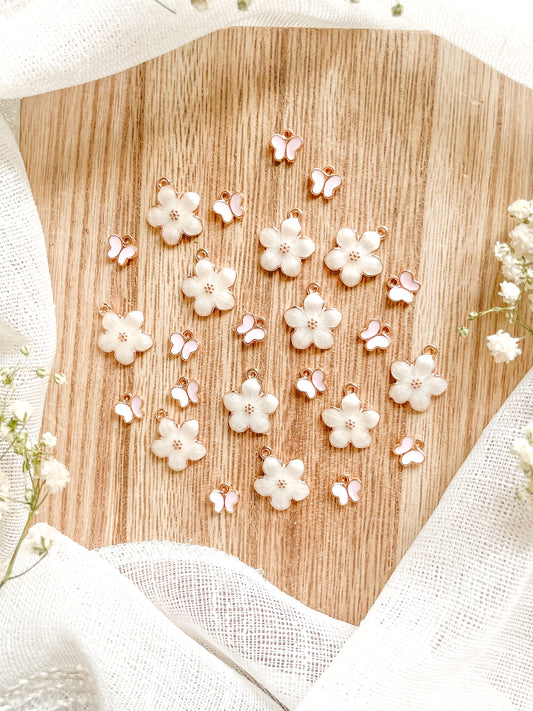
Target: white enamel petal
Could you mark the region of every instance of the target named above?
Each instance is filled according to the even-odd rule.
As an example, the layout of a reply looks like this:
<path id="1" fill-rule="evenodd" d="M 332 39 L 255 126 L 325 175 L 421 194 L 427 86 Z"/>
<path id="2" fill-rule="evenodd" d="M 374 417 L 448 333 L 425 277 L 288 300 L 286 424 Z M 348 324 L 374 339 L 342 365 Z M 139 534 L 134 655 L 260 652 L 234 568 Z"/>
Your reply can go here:
<path id="1" fill-rule="evenodd" d="M 244 410 L 237 410 L 230 415 L 229 420 L 229 424 L 230 428 L 236 432 L 240 433 L 246 431 L 250 426 L 250 415 L 244 412 Z"/>
<path id="2" fill-rule="evenodd" d="M 254 401 L 258 398 L 261 393 L 261 386 L 257 378 L 247 378 L 243 383 L 241 387 L 241 392 L 244 399 Z"/>
<path id="3" fill-rule="evenodd" d="M 356 248 L 358 246 L 357 233 L 353 229 L 349 228 L 341 228 L 338 232 L 336 237 L 336 241 L 339 247 L 349 252 Z"/>
<path id="4" fill-rule="evenodd" d="M 277 408 L 279 404 L 279 401 L 277 397 L 271 394 L 265 394 L 260 401 L 260 406 L 263 412 L 267 414 L 272 414 Z"/>
<path id="5" fill-rule="evenodd" d="M 168 210 L 158 205 L 150 208 L 147 215 L 147 220 L 150 225 L 154 227 L 161 227 L 167 223 L 170 219 Z"/>
<path id="6" fill-rule="evenodd" d="M 305 311 L 308 318 L 312 317 L 316 318 L 321 313 L 324 306 L 324 301 L 321 296 L 317 293 L 312 293 L 307 295 L 304 301 L 303 307 Z"/>
<path id="7" fill-rule="evenodd" d="M 411 390 L 411 394 L 410 396 L 409 403 L 414 410 L 418 412 L 424 412 L 430 407 L 431 397 L 430 393 L 422 389 L 418 390 Z"/>
<path id="8" fill-rule="evenodd" d="M 263 412 L 255 411 L 249 415 L 250 428 L 254 433 L 259 434 L 265 434 L 269 431 L 270 427 L 270 423 L 268 415 L 261 413 Z"/>
<path id="9" fill-rule="evenodd" d="M 280 511 L 288 509 L 290 507 L 291 499 L 289 495 L 284 488 L 276 488 L 271 495 L 270 502 L 273 508 Z"/>
<path id="10" fill-rule="evenodd" d="M 368 231 L 363 233 L 359 240 L 359 243 L 362 250 L 367 253 L 373 252 L 379 248 L 381 241 L 381 237 L 377 232 L 373 231 Z"/>
<path id="11" fill-rule="evenodd" d="M 281 236 L 278 230 L 274 228 L 269 227 L 262 230 L 259 236 L 259 241 L 264 247 L 274 249 L 279 251 L 279 249 L 281 242 Z"/>
<path id="12" fill-rule="evenodd" d="M 153 340 L 151 336 L 145 332 L 139 331 L 131 340 L 132 346 L 139 352 L 143 352 L 151 348 L 153 344 Z"/>
<path id="13" fill-rule="evenodd" d="M 323 422 L 329 427 L 333 428 L 340 427 L 344 427 L 345 418 L 342 412 L 337 408 L 330 408 L 323 411 L 321 415 Z"/>
<path id="14" fill-rule="evenodd" d="M 284 220 L 281 225 L 281 232 L 284 237 L 293 237 L 295 238 L 299 236 L 301 232 L 301 226 L 297 217 L 291 217 Z"/>
<path id="15" fill-rule="evenodd" d="M 426 380 L 423 385 L 423 389 L 432 395 L 435 396 L 439 395 L 446 391 L 447 387 L 447 383 L 445 379 L 440 376 L 432 376 Z"/>
<path id="16" fill-rule="evenodd" d="M 379 257 L 372 254 L 365 257 L 361 257 L 359 261 L 361 265 L 362 270 L 365 275 L 369 277 L 375 276 L 381 273 L 383 269 L 382 263 Z"/>
<path id="17" fill-rule="evenodd" d="M 334 328 L 338 326 L 342 318 L 341 312 L 334 308 L 327 308 L 319 314 L 319 323 L 321 327 L 330 328 L 328 329 Z"/>
<path id="18" fill-rule="evenodd" d="M 199 235 L 202 231 L 203 227 L 201 220 L 195 215 L 189 214 L 182 214 L 177 221 L 181 232 L 188 236 L 195 236 Z"/>
<path id="19" fill-rule="evenodd" d="M 345 448 L 350 442 L 350 431 L 344 427 L 340 427 L 334 429 L 330 432 L 329 439 L 331 445 L 336 448 Z"/>
<path id="20" fill-rule="evenodd" d="M 158 200 L 160 204 L 168 211 L 175 209 L 178 209 L 178 200 L 177 195 L 173 187 L 168 185 L 162 187 L 159 191 L 158 196 Z"/>
<path id="21" fill-rule="evenodd" d="M 391 386 L 389 392 L 389 396 L 395 403 L 402 404 L 406 402 L 410 399 L 413 392 L 414 392 L 409 383 L 403 382 L 397 382 Z"/>
<path id="22" fill-rule="evenodd" d="M 310 491 L 308 485 L 304 481 L 298 480 L 291 483 L 289 493 L 291 497 L 294 501 L 301 501 L 309 495 Z"/>
<path id="23" fill-rule="evenodd" d="M 221 289 L 227 289 L 231 288 L 234 284 L 236 279 L 236 272 L 233 268 L 225 267 L 217 271 L 215 282 L 217 287 Z"/>
<path id="24" fill-rule="evenodd" d="M 262 253 L 260 261 L 262 268 L 268 271 L 274 271 L 280 267 L 282 263 L 282 254 L 278 249 L 268 248 Z"/>
<path id="25" fill-rule="evenodd" d="M 306 313 L 302 308 L 298 307 L 293 307 L 284 312 L 284 318 L 287 325 L 291 328 L 302 328 L 307 327 L 308 317 Z"/>
<path id="26" fill-rule="evenodd" d="M 136 351 L 133 345 L 129 340 L 125 342 L 119 342 L 115 349 L 114 354 L 117 361 L 123 365 L 129 365 L 133 363 L 135 359 L 136 355 Z"/>
<path id="27" fill-rule="evenodd" d="M 313 330 L 313 342 L 316 347 L 322 350 L 328 349 L 332 347 L 334 340 L 332 332 L 327 328 L 320 328 L 320 327 Z"/>
<path id="28" fill-rule="evenodd" d="M 345 286 L 351 287 L 355 286 L 361 282 L 363 271 L 360 263 L 361 259 L 357 261 L 347 261 L 346 265 L 341 269 L 340 277 Z"/>
<path id="29" fill-rule="evenodd" d="M 216 290 L 212 296 L 216 307 L 221 311 L 231 310 L 235 304 L 235 299 L 232 293 L 227 290 L 223 289 L 224 290 Z"/>
<path id="30" fill-rule="evenodd" d="M 257 493 L 265 497 L 270 497 L 278 489 L 277 484 L 277 480 L 266 476 L 262 476 L 255 480 L 254 484 L 254 488 Z"/>
<path id="31" fill-rule="evenodd" d="M 367 448 L 371 443 L 371 436 L 367 429 L 361 428 L 357 428 L 349 431 L 350 441 L 353 446 L 360 449 Z"/>
<path id="32" fill-rule="evenodd" d="M 115 335 L 111 333 L 105 332 L 100 335 L 97 342 L 100 349 L 104 352 L 109 353 L 115 350 L 115 348 L 119 345 L 120 341 L 118 339 Z"/>
<path id="33" fill-rule="evenodd" d="M 195 311 L 199 316 L 206 317 L 210 315 L 214 310 L 216 305 L 215 301 L 214 294 L 209 294 L 204 292 L 197 296 L 194 302 L 193 307 Z"/>
<path id="34" fill-rule="evenodd" d="M 231 392 L 224 395 L 223 403 L 227 410 L 231 412 L 235 412 L 243 409 L 245 404 L 245 403 L 240 393 L 235 392 Z"/>
<path id="35" fill-rule="evenodd" d="M 297 349 L 302 350 L 310 347 L 313 342 L 314 330 L 305 327 L 303 328 L 297 328 L 292 332 L 291 337 L 291 342 L 293 346 Z"/>
<path id="36" fill-rule="evenodd" d="M 192 298 L 197 297 L 204 292 L 204 287 L 200 281 L 197 277 L 188 277 L 183 281 L 182 286 L 182 290 L 185 295 Z"/>
<path id="37" fill-rule="evenodd" d="M 144 318 L 142 312 L 138 311 L 133 311 L 128 313 L 125 317 L 123 321 L 124 325 L 129 329 L 139 329 L 143 326 Z"/>
<path id="38" fill-rule="evenodd" d="M 181 216 L 183 214 L 189 214 L 197 210 L 199 205 L 200 198 L 198 194 L 194 192 L 186 192 L 179 197 L 177 201 L 177 209 Z"/>
<path id="39" fill-rule="evenodd" d="M 315 250 L 315 244 L 311 239 L 306 237 L 302 237 L 296 241 L 294 245 L 293 250 L 296 255 L 302 259 L 308 258 Z"/>
<path id="40" fill-rule="evenodd" d="M 332 270 L 335 271 L 342 269 L 349 262 L 349 258 L 346 252 L 342 249 L 337 247 L 333 249 L 325 255 L 324 261 L 327 267 Z"/>
<path id="41" fill-rule="evenodd" d="M 290 252 L 281 255 L 281 271 L 287 276 L 291 277 L 295 277 L 299 275 L 301 271 L 302 266 L 300 258 L 296 254 Z"/>
<path id="42" fill-rule="evenodd" d="M 391 368 L 391 373 L 393 378 L 399 381 L 403 381 L 410 382 L 412 378 L 412 365 L 406 361 L 397 361 L 392 363 Z"/>
<path id="43" fill-rule="evenodd" d="M 182 237 L 183 231 L 180 226 L 179 221 L 173 221 L 170 221 L 163 226 L 161 232 L 161 236 L 165 243 L 170 246 L 174 246 L 178 244 Z"/>

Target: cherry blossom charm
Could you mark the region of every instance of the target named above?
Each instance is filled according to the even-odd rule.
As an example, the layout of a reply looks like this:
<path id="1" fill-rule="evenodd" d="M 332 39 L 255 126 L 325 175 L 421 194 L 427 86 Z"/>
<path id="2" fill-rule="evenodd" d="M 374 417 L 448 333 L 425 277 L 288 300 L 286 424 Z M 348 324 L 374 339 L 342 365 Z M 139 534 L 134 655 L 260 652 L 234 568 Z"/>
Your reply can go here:
<path id="1" fill-rule="evenodd" d="M 373 277 L 381 273 L 383 268 L 382 262 L 374 252 L 379 248 L 380 244 L 388 235 L 388 230 L 383 226 L 379 226 L 376 231 L 366 231 L 360 238 L 356 231 L 350 228 L 341 228 L 338 232 L 336 238 L 337 246 L 327 253 L 324 259 L 325 264 L 331 271 L 339 271 L 339 276 L 343 284 L 348 287 L 353 287 L 360 283 L 363 277 Z"/>
<path id="2" fill-rule="evenodd" d="M 193 307 L 198 316 L 206 317 L 213 313 L 215 309 L 222 311 L 231 310 L 235 304 L 234 296 L 230 290 L 236 280 L 236 273 L 234 269 L 228 268 L 222 268 L 218 270 L 208 258 L 208 253 L 205 249 L 201 249 L 197 252 L 196 276 L 186 278 L 182 284 L 182 291 L 186 296 L 194 299 Z"/>
<path id="3" fill-rule="evenodd" d="M 292 130 L 288 129 L 282 134 L 276 134 L 271 138 L 270 146 L 273 150 L 273 155 L 274 161 L 279 162 L 285 160 L 290 163 L 294 162 L 297 151 L 303 146 L 303 141 L 301 137 L 295 135 Z"/>
<path id="4" fill-rule="evenodd" d="M 110 248 L 107 254 L 108 258 L 113 261 L 117 261 L 118 265 L 122 267 L 126 265 L 137 256 L 137 250 L 133 243 L 133 239 L 131 235 L 126 235 L 122 238 L 118 235 L 111 235 L 108 240 Z"/>
<path id="5" fill-rule="evenodd" d="M 414 299 L 414 295 L 419 291 L 421 284 L 415 280 L 411 271 L 406 270 L 401 272 L 399 276 L 393 276 L 388 279 L 387 284 L 387 288 L 389 289 L 388 296 L 390 300 L 396 303 L 401 302 L 407 304 L 411 304 Z"/>
<path id="6" fill-rule="evenodd" d="M 199 385 L 197 381 L 193 380 L 189 380 L 182 376 L 178 381 L 177 385 L 172 388 L 170 392 L 172 398 L 177 401 L 181 408 L 185 408 L 190 404 L 199 404 Z"/>
<path id="7" fill-rule="evenodd" d="M 182 361 L 188 361 L 191 355 L 197 351 L 199 347 L 199 342 L 194 338 L 194 334 L 189 330 L 185 330 L 183 333 L 175 332 L 171 334 L 169 338 L 170 344 L 170 355 L 179 356 Z"/>
<path id="8" fill-rule="evenodd" d="M 350 444 L 358 449 L 367 448 L 371 442 L 371 436 L 369 430 L 374 428 L 378 424 L 380 417 L 376 411 L 362 408 L 360 399 L 356 395 L 357 386 L 348 383 L 344 390 L 345 395 L 339 408 L 330 408 L 322 411 L 322 419 L 326 426 L 332 429 L 329 435 L 330 444 L 337 448 L 344 448 Z"/>
<path id="9" fill-rule="evenodd" d="M 158 197 L 158 205 L 148 209 L 147 221 L 151 226 L 161 228 L 161 237 L 166 244 L 173 246 L 178 244 L 184 236 L 196 236 L 200 234 L 203 228 L 202 223 L 196 214 L 199 204 L 199 194 L 192 192 L 186 192 L 179 196 L 167 178 L 161 178 L 157 185 L 159 190 Z"/>
<path id="10" fill-rule="evenodd" d="M 223 399 L 224 406 L 230 412 L 229 425 L 233 431 L 241 433 L 249 429 L 253 432 L 259 434 L 266 434 L 270 428 L 269 416 L 278 408 L 279 401 L 273 394 L 264 394 L 257 378 L 257 371 L 252 369 L 247 372 L 247 378 L 241 386 L 241 392 L 235 391 L 226 394 Z"/>
<path id="11" fill-rule="evenodd" d="M 302 213 L 299 209 L 293 209 L 288 213 L 288 217 L 282 222 L 280 230 L 274 227 L 269 227 L 262 230 L 259 239 L 262 246 L 266 248 L 261 257 L 261 266 L 267 271 L 274 271 L 278 269 L 286 276 L 295 277 L 300 274 L 302 266 L 302 260 L 310 256 L 315 251 L 315 244 L 310 238 L 301 236 L 301 227 L 299 219 Z"/>
<path id="12" fill-rule="evenodd" d="M 220 514 L 224 511 L 230 514 L 234 513 L 235 507 L 239 500 L 239 496 L 238 492 L 231 490 L 229 486 L 225 484 L 221 484 L 218 489 L 212 491 L 209 496 L 209 500 L 213 503 L 215 512 Z"/>
<path id="13" fill-rule="evenodd" d="M 104 331 L 98 338 L 98 345 L 101 350 L 107 353 L 113 352 L 116 360 L 123 365 L 129 365 L 134 362 L 137 352 L 143 352 L 151 348 L 154 340 L 146 333 L 142 329 L 144 317 L 140 311 L 131 311 L 124 317 L 113 312 L 109 304 L 103 304 L 99 309 L 99 313 L 102 317 L 102 324 Z"/>
<path id="14" fill-rule="evenodd" d="M 156 413 L 156 418 L 159 422 L 159 436 L 152 444 L 151 448 L 154 455 L 160 458 L 167 458 L 169 468 L 177 472 L 185 469 L 190 461 L 196 461 L 204 457 L 206 453 L 205 445 L 198 441 L 199 425 L 197 420 L 187 420 L 181 425 L 169 418 L 166 410 L 162 408 Z"/>
<path id="15" fill-rule="evenodd" d="M 297 349 L 305 349 L 313 345 L 320 350 L 329 349 L 333 344 L 333 338 L 332 329 L 338 326 L 343 315 L 335 308 L 328 308 L 324 307 L 324 301 L 318 292 L 320 287 L 315 283 L 311 283 L 307 290 L 307 295 L 303 303 L 303 307 L 292 307 L 285 312 L 284 317 L 286 324 L 293 329 L 291 336 L 291 344 Z"/>
<path id="16" fill-rule="evenodd" d="M 236 331 L 237 334 L 242 337 L 243 345 L 250 345 L 262 341 L 266 337 L 265 320 L 261 317 L 256 318 L 251 314 L 245 314 L 242 318 L 241 323 L 237 326 Z"/>
<path id="17" fill-rule="evenodd" d="M 130 393 L 126 393 L 118 404 L 114 408 L 115 413 L 122 419 L 125 424 L 131 424 L 135 418 L 140 419 L 144 417 L 143 408 L 143 399 L 139 396 L 134 396 Z"/>
<path id="18" fill-rule="evenodd" d="M 295 385 L 297 391 L 302 393 L 309 399 L 314 399 L 317 394 L 322 394 L 326 389 L 324 370 L 318 369 L 312 371 L 309 369 L 304 369 L 301 374 Z"/>
<path id="19" fill-rule="evenodd" d="M 260 456 L 263 460 L 263 475 L 256 479 L 254 486 L 255 491 L 262 496 L 270 498 L 271 507 L 279 511 L 288 509 L 292 501 L 300 501 L 306 498 L 310 493 L 308 485 L 301 479 L 304 472 L 304 462 L 299 459 L 290 460 L 286 465 L 272 455 L 270 447 L 263 447 L 260 452 Z"/>
<path id="20" fill-rule="evenodd" d="M 430 345 L 425 348 L 414 364 L 407 361 L 397 361 L 391 364 L 391 375 L 397 381 L 390 387 L 389 396 L 394 402 L 400 404 L 409 403 L 412 409 L 418 412 L 424 412 L 429 408 L 432 396 L 438 396 L 447 390 L 447 382 L 443 377 L 434 374 L 435 364 L 434 357 L 438 349 Z"/>
<path id="21" fill-rule="evenodd" d="M 336 498 L 341 506 L 345 506 L 349 501 L 356 503 L 360 501 L 361 482 L 357 479 L 350 479 L 344 475 L 339 482 L 335 482 L 332 487 L 331 490 L 332 495 Z"/>
<path id="22" fill-rule="evenodd" d="M 331 164 L 322 169 L 315 169 L 311 172 L 310 179 L 310 186 L 311 194 L 316 197 L 321 195 L 324 199 L 328 200 L 332 198 L 343 182 L 343 178 L 339 175 L 335 173 L 335 168 Z"/>
<path id="23" fill-rule="evenodd" d="M 243 198 L 242 194 L 238 192 L 233 194 L 225 190 L 221 195 L 219 200 L 216 200 L 213 205 L 213 211 L 222 218 L 223 224 L 226 225 L 242 218 L 244 213 L 242 206 L 242 202 Z"/>
<path id="24" fill-rule="evenodd" d="M 391 331 L 391 327 L 387 324 L 383 324 L 377 319 L 372 319 L 369 323 L 366 328 L 359 333 L 359 338 L 364 341 L 365 347 L 367 351 L 371 352 L 375 350 L 384 350 L 388 348 L 391 343 L 391 339 L 389 335 Z"/>
<path id="25" fill-rule="evenodd" d="M 401 442 L 394 447 L 392 451 L 397 455 L 402 466 L 407 466 L 411 464 L 421 464 L 425 461 L 424 444 L 421 440 L 416 439 L 411 435 L 407 435 L 402 438 Z"/>

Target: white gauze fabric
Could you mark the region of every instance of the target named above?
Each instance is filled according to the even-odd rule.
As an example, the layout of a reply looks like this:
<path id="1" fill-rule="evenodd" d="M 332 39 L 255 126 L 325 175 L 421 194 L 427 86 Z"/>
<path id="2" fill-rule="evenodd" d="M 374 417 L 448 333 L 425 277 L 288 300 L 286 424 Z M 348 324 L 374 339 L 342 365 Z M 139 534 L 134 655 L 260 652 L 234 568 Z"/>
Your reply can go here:
<path id="1" fill-rule="evenodd" d="M 165 543 L 128 545 L 90 553 L 62 536 L 50 557 L 0 591 L 0 711 L 7 709 L 314 709 L 499 709 L 532 707 L 531 615 L 527 605 L 532 596 L 531 521 L 513 496 L 520 479 L 507 448 L 531 413 L 533 374 L 528 375 L 491 424 L 411 550 L 358 630 L 308 609 L 269 585 L 260 575 L 221 552 Z M 346 0 L 255 0 L 247 13 L 237 11 L 233 0 L 214 0 L 209 11 L 199 13 L 185 0 L 166 0 L 176 15 L 151 0 L 9 0 L 0 5 L 0 110 L 10 109 L 10 126 L 18 120 L 10 100 L 99 78 L 127 68 L 215 30 L 229 25 L 316 26 L 431 29 L 514 78 L 533 87 L 533 33 L 522 30 L 533 25 L 533 5 L 518 0 L 502 3 L 484 0 L 407 0 L 403 19 L 391 18 L 389 0 L 350 2 Z M 35 405 L 31 436 L 37 435 L 46 382 L 27 377 L 31 368 L 51 366 L 55 344 L 54 313 L 42 231 L 16 143 L 5 121 L 0 118 L 0 367 L 14 363 L 19 345 L 30 344 L 33 353 L 13 395 Z M 14 506 L 0 527 L 0 557 L 10 552 L 21 528 L 22 513 Z M 17 496 L 25 485 L 14 458 L 1 461 Z M 24 553 L 18 570 L 31 562 Z"/>

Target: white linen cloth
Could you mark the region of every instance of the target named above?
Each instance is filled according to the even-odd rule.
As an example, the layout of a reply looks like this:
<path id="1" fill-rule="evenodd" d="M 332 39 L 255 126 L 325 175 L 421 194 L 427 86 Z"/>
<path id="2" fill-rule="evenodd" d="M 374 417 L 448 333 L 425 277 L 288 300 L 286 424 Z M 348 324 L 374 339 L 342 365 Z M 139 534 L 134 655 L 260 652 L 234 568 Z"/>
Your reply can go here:
<path id="1" fill-rule="evenodd" d="M 531 709 L 533 705 L 533 523 L 513 494 L 522 481 L 508 447 L 533 414 L 533 372 L 526 377 L 493 420 L 361 626 L 357 629 L 313 611 L 275 589 L 247 566 L 220 552 L 168 543 L 132 544 L 90 553 L 63 536 L 42 564 L 0 591 L 0 709 L 296 709 Z M 230 25 L 315 26 L 428 29 L 461 46 L 518 81 L 533 87 L 533 6 L 525 1 L 406 0 L 404 18 L 392 18 L 389 0 L 363 0 L 357 5 L 344 0 L 255 0 L 249 12 L 238 12 L 234 0 L 215 0 L 208 12 L 199 13 L 185 0 L 165 0 L 176 15 L 151 0 L 5 0 L 0 6 L 0 109 L 16 127 L 16 108 L 10 100 L 95 79 L 130 67 L 216 29 Z M 0 367 L 14 363 L 21 344 L 32 346 L 29 365 L 51 367 L 55 345 L 54 311 L 42 231 L 16 142 L 7 122 L 0 117 Z M 28 400 L 37 408 L 31 435 L 36 437 L 47 383 L 22 376 L 15 397 Z M 14 507 L 0 524 L 0 556 L 6 556 L 19 536 L 23 512 Z M 23 490 L 23 478 L 13 457 L 1 461 L 15 494 Z M 19 569 L 30 561 L 24 553 Z"/>

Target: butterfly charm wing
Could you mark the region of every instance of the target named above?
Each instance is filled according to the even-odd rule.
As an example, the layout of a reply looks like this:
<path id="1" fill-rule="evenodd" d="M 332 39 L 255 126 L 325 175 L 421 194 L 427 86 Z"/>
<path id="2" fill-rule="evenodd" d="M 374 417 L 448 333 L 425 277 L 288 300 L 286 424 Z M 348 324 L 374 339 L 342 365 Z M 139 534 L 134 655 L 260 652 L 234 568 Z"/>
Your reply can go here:
<path id="1" fill-rule="evenodd" d="M 232 213 L 235 218 L 240 218 L 243 216 L 242 199 L 243 201 L 242 194 L 237 192 L 232 195 L 229 202 L 229 205 Z"/>
<path id="2" fill-rule="evenodd" d="M 312 372 L 311 381 L 317 391 L 321 393 L 325 392 L 326 388 L 325 379 L 325 374 L 321 369 L 317 369 Z"/>
<path id="3" fill-rule="evenodd" d="M 251 314 L 245 314 L 242 319 L 242 322 L 237 326 L 236 330 L 239 335 L 244 335 L 254 327 L 255 323 L 255 317 Z"/>
<path id="4" fill-rule="evenodd" d="M 333 484 L 331 491 L 333 496 L 337 498 L 340 505 L 345 506 L 348 502 L 349 498 L 348 493 L 346 486 L 343 483 L 337 482 Z"/>
<path id="5" fill-rule="evenodd" d="M 109 242 L 110 248 L 107 255 L 111 260 L 116 259 L 119 255 L 123 247 L 123 243 L 121 239 L 118 235 L 111 235 L 109 238 Z"/>
<path id="6" fill-rule="evenodd" d="M 215 490 L 210 493 L 209 498 L 212 503 L 213 503 L 214 507 L 214 511 L 217 513 L 221 513 L 224 509 L 224 496 L 219 490 Z"/>
<path id="7" fill-rule="evenodd" d="M 340 186 L 342 182 L 341 176 L 337 175 L 331 175 L 325 182 L 323 189 L 323 196 L 327 199 L 332 198 L 336 191 Z"/>
<path id="8" fill-rule="evenodd" d="M 117 261 L 120 266 L 125 266 L 128 262 L 136 257 L 137 251 L 136 247 L 131 244 L 128 244 L 123 248 L 118 256 Z"/>
<path id="9" fill-rule="evenodd" d="M 234 508 L 238 501 L 239 497 L 237 492 L 233 491 L 229 491 L 225 496 L 225 500 L 224 502 L 227 513 L 234 513 Z"/>
<path id="10" fill-rule="evenodd" d="M 190 381 L 187 387 L 187 394 L 190 401 L 195 404 L 199 404 L 199 386 L 198 382 L 193 380 L 194 381 Z"/>
<path id="11" fill-rule="evenodd" d="M 314 196 L 318 196 L 322 194 L 326 180 L 326 175 L 323 170 L 319 169 L 314 169 L 311 173 L 311 192 Z"/>
<path id="12" fill-rule="evenodd" d="M 180 386 L 176 386 L 171 389 L 171 397 L 177 401 L 181 408 L 185 408 L 189 403 L 189 397 L 187 392 L 185 388 Z"/>
<path id="13" fill-rule="evenodd" d="M 131 424 L 134 418 L 134 414 L 130 405 L 124 402 L 119 402 L 115 407 L 115 412 L 118 416 L 123 418 L 123 421 L 127 424 Z"/>
<path id="14" fill-rule="evenodd" d="M 251 314 L 245 314 L 242 319 L 242 322 L 237 326 L 236 330 L 238 334 L 243 336 L 243 343 L 247 345 L 264 340 L 266 332 L 262 326 L 257 325 L 257 319 Z"/>
<path id="15" fill-rule="evenodd" d="M 295 160 L 297 151 L 300 149 L 303 143 L 302 138 L 298 136 L 294 136 L 286 142 L 285 156 L 288 162 L 292 162 Z"/>
<path id="16" fill-rule="evenodd" d="M 143 417 L 143 399 L 139 396 L 134 396 L 131 401 L 130 405 L 133 413 L 135 417 L 139 419 Z"/>
<path id="17" fill-rule="evenodd" d="M 359 501 L 360 499 L 361 482 L 357 479 L 353 479 L 348 483 L 347 490 L 348 495 L 351 500 L 355 503 Z"/>
<path id="18" fill-rule="evenodd" d="M 223 200 L 216 200 L 213 206 L 213 211 L 220 216 L 225 224 L 233 223 L 234 216 L 230 204 Z"/>
<path id="19" fill-rule="evenodd" d="M 313 399 L 317 393 L 317 389 L 311 380 L 303 377 L 298 379 L 295 386 L 298 392 L 305 394 L 308 399 Z"/>
<path id="20" fill-rule="evenodd" d="M 407 466 L 412 463 L 416 464 L 420 464 L 424 462 L 425 458 L 424 452 L 417 448 L 416 448 L 407 452 L 401 456 L 400 461 L 403 466 Z"/>

